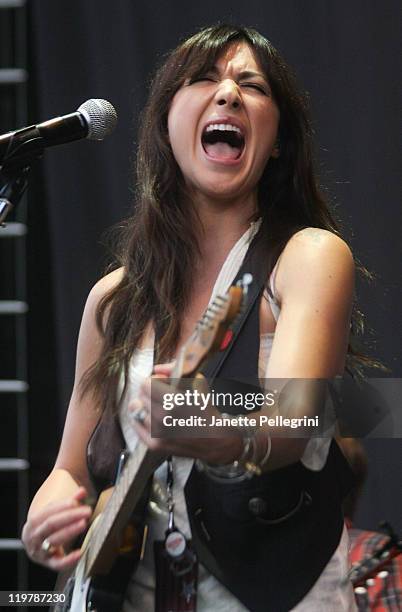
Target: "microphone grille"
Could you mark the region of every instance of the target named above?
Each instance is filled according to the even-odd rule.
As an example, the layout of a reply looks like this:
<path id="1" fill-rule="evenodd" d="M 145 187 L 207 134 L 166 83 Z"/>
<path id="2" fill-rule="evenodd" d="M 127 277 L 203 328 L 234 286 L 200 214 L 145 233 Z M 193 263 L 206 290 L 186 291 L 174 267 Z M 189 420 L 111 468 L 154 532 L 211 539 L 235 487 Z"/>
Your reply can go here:
<path id="1" fill-rule="evenodd" d="M 103 99 L 89 99 L 80 106 L 78 110 L 85 118 L 88 125 L 88 133 L 87 138 L 97 140 L 102 140 L 115 129 L 117 122 L 117 114 L 115 109 L 111 103 Z"/>

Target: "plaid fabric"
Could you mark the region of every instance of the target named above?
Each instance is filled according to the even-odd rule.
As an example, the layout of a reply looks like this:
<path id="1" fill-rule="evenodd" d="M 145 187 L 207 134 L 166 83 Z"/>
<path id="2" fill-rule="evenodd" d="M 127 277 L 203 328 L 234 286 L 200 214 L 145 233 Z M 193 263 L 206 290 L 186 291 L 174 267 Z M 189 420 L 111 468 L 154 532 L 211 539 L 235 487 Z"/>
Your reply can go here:
<path id="1" fill-rule="evenodd" d="M 392 612 L 402 612 L 402 555 L 391 560 L 389 564 L 383 568 L 389 573 L 387 579 L 375 578 L 373 586 L 367 586 L 369 603 L 363 604 L 359 603 L 359 611 Z M 349 530 L 350 546 L 350 559 L 352 564 L 359 563 L 364 559 L 371 556 L 375 551 L 387 541 L 388 537 L 379 533 L 360 530 L 353 528 Z"/>

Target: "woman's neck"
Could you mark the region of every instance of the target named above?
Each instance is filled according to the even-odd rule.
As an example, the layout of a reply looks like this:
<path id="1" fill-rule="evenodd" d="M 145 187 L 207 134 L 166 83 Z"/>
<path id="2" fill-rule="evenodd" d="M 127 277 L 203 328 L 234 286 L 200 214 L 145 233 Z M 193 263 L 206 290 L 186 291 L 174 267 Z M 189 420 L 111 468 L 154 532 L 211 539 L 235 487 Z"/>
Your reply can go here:
<path id="1" fill-rule="evenodd" d="M 194 204 L 201 224 L 201 231 L 199 237 L 199 246 L 202 258 L 209 260 L 221 257 L 228 253 L 237 241 L 249 227 L 251 222 L 256 219 L 257 203 L 253 194 L 250 197 L 228 202 L 222 201 L 216 202 L 206 197 L 198 198 Z"/>

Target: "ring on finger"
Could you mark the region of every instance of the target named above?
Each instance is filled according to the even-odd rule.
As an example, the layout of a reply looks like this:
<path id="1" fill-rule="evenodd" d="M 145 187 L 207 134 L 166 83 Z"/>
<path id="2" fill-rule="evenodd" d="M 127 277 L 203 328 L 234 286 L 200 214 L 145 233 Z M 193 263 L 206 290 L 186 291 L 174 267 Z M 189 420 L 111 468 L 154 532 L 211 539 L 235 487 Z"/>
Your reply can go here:
<path id="1" fill-rule="evenodd" d="M 40 548 L 42 552 L 43 552 L 47 555 L 45 556 L 51 556 L 53 553 L 55 549 L 50 542 L 48 538 L 45 538 L 42 543 Z"/>
<path id="2" fill-rule="evenodd" d="M 134 413 L 132 418 L 137 422 L 141 424 L 143 424 L 147 416 L 147 411 L 145 408 L 141 408 L 141 409 Z"/>

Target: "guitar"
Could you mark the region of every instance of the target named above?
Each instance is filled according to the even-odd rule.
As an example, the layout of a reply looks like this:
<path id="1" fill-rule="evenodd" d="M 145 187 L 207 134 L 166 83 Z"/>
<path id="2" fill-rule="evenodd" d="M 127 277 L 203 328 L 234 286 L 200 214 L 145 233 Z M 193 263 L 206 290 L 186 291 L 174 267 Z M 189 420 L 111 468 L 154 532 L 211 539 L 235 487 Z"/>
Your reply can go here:
<path id="1" fill-rule="evenodd" d="M 120 554 L 129 548 L 138 561 L 141 557 L 144 542 L 139 534 L 128 527 L 129 519 L 141 500 L 145 488 L 154 471 L 167 458 L 149 450 L 140 440 L 135 449 L 128 457 L 115 485 L 102 493 L 95 508 L 92 522 L 81 547 L 82 555 L 71 575 L 62 574 L 56 586 L 56 590 L 63 591 L 60 602 L 54 607 L 54 612 L 63 612 L 68 610 L 72 612 L 113 612 L 121 609 L 124 587 L 115 597 L 108 587 L 108 576 L 118 562 Z M 247 273 L 237 286 L 230 287 L 228 294 L 217 296 L 197 325 L 193 334 L 182 348 L 176 361 L 171 377 L 180 386 L 180 379 L 201 377 L 198 370 L 213 353 L 226 348 L 231 332 L 230 328 L 245 304 L 248 286 L 253 278 Z"/>
<path id="2" fill-rule="evenodd" d="M 383 527 L 385 527 L 389 536 L 384 542 L 383 537 L 381 543 L 371 551 L 370 555 L 364 558 L 360 562 L 353 564 L 349 574 L 349 578 L 352 583 L 359 609 L 367 610 L 374 606 L 374 601 L 378 604 L 383 601 L 387 594 L 388 583 L 390 567 L 392 560 L 402 554 L 402 541 L 396 535 L 388 523 L 384 523 Z M 395 611 L 400 608 L 395 601 Z M 394 609 L 388 606 L 383 609 Z"/>

